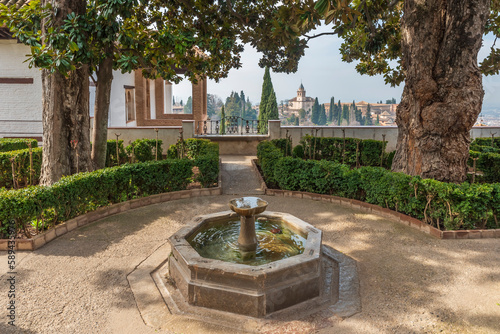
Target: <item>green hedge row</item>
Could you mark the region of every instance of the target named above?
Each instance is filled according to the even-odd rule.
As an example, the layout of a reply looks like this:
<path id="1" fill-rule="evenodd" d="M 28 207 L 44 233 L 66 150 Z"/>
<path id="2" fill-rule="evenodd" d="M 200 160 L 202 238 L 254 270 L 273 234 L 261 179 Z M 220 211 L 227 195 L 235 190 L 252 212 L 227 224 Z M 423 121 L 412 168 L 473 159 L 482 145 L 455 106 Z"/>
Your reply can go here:
<path id="1" fill-rule="evenodd" d="M 314 137 L 310 135 L 306 135 L 301 140 L 301 147 L 294 149 L 295 156 L 299 158 L 318 160 L 325 160 L 339 162 L 353 167 L 358 166 L 382 166 L 387 168 L 391 167 L 394 152 L 385 152 L 387 142 L 367 139 L 364 140 L 353 138 Z"/>
<path id="2" fill-rule="evenodd" d="M 116 140 L 107 140 L 106 162 L 104 166 L 109 167 L 117 166 L 118 164 L 117 154 L 116 149 Z M 118 143 L 118 148 L 119 164 L 123 164 L 129 161 L 129 159 L 124 147 L 123 142 L 123 140 L 119 140 Z"/>
<path id="3" fill-rule="evenodd" d="M 0 138 L 0 152 L 5 152 L 26 149 L 30 148 L 29 147 L 28 143 L 31 143 L 31 147 L 34 148 L 38 147 L 38 143 L 37 140 L 29 138 Z"/>
<path id="4" fill-rule="evenodd" d="M 12 162 L 11 159 L 14 159 L 15 178 L 18 187 L 23 187 L 29 185 L 30 179 L 30 158 L 29 149 L 18 150 L 0 153 L 0 187 L 13 188 Z M 42 157 L 42 148 L 34 148 L 32 151 L 33 169 L 32 180 L 32 184 L 38 184 L 40 176 Z"/>
<path id="5" fill-rule="evenodd" d="M 360 200 L 398 211 L 424 221 L 439 228 L 448 230 L 486 228 L 499 228 L 500 200 L 500 184 L 473 184 L 465 183 L 461 184 L 447 183 L 411 176 L 401 173 L 394 173 L 380 167 L 364 167 L 353 169 L 346 165 L 326 160 L 304 160 L 299 158 L 285 157 L 279 148 L 268 142 L 261 142 L 258 147 L 258 153 L 259 163 L 267 183 L 286 190 L 301 191 L 333 195 Z"/>
<path id="6" fill-rule="evenodd" d="M 125 149 L 129 155 L 134 157 L 134 162 L 142 162 L 155 160 L 155 154 L 158 160 L 162 160 L 162 140 L 158 140 L 158 144 L 157 144 L 155 139 L 137 139 L 125 148 Z M 158 152 L 156 150 L 156 145 L 158 145 Z M 116 146 L 114 149 L 116 153 Z"/>
<path id="7" fill-rule="evenodd" d="M 194 181 L 199 183 L 204 187 L 212 187 L 218 183 L 219 167 L 219 148 L 218 144 L 206 139 L 197 139 L 192 138 L 181 141 L 180 140 L 175 144 L 170 146 L 167 152 L 167 158 L 173 159 L 178 158 L 186 158 L 192 160 L 194 165 L 198 170 Z"/>
<path id="8" fill-rule="evenodd" d="M 49 187 L 43 186 L 32 186 L 21 189 L 0 192 L 0 237 L 5 238 L 7 231 L 8 221 L 15 220 L 17 228 L 26 230 L 29 225 L 41 230 L 98 208 L 134 198 L 172 191 L 184 190 L 191 181 L 192 175 L 192 162 L 188 160 L 162 160 L 162 161 L 131 164 L 126 164 L 122 166 L 102 169 L 92 172 L 81 173 L 66 177 Z"/>
<path id="9" fill-rule="evenodd" d="M 468 165 L 473 167 L 473 159 L 477 157 L 476 164 L 476 169 L 484 173 L 483 179 L 487 182 L 492 183 L 496 182 L 500 182 L 500 154 L 496 153 L 483 153 L 474 151 L 470 151 Z"/>
<path id="10" fill-rule="evenodd" d="M 496 138 L 486 138 L 477 138 L 472 141 L 471 146 L 477 146 L 475 145 L 482 146 L 488 146 L 500 149 L 500 137 L 496 137 Z"/>

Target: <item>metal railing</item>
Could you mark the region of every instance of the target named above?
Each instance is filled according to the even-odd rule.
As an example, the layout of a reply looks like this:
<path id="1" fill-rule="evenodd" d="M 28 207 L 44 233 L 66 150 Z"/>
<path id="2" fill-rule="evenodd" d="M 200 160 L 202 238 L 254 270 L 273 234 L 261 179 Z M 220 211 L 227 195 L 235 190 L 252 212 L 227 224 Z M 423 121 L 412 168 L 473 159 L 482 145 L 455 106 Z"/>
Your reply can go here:
<path id="1" fill-rule="evenodd" d="M 196 133 L 200 135 L 240 135 L 259 134 L 258 130 L 259 120 L 250 120 L 244 119 L 238 116 L 227 116 L 220 120 L 211 120 L 199 121 L 196 129 Z"/>

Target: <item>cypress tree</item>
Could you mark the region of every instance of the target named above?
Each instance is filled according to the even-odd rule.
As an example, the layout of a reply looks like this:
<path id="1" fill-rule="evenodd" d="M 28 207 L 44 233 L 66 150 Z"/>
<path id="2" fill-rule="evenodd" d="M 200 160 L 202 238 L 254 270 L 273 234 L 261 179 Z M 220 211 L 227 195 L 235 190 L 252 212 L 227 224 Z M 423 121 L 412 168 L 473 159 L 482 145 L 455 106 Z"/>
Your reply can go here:
<path id="1" fill-rule="evenodd" d="M 263 81 L 261 99 L 259 109 L 259 114 L 258 118 L 259 122 L 259 133 L 267 133 L 267 128 L 268 124 L 267 124 L 269 117 L 269 112 L 267 108 L 269 98 L 274 91 L 271 80 L 269 68 L 266 66 Z"/>
<path id="2" fill-rule="evenodd" d="M 338 119 L 336 120 L 338 125 L 340 126 L 342 122 L 342 110 L 343 112 L 341 102 L 339 99 L 337 107 L 338 115 Z"/>
<path id="3" fill-rule="evenodd" d="M 342 119 L 343 119 L 347 120 L 347 124 L 349 125 L 349 121 L 350 109 L 348 104 L 344 104 L 346 105 L 343 105 L 342 114 Z"/>
<path id="4" fill-rule="evenodd" d="M 311 120 L 313 124 L 319 124 L 320 108 L 318 101 L 318 99 L 316 96 L 315 101 L 313 107 L 312 106 Z"/>
<path id="5" fill-rule="evenodd" d="M 331 97 L 330 103 L 330 107 L 328 115 L 328 122 L 332 123 L 335 118 L 336 120 L 335 115 L 336 105 L 334 99 L 334 97 Z"/>
<path id="6" fill-rule="evenodd" d="M 221 108 L 221 117 L 220 130 L 220 134 L 223 135 L 225 134 L 225 117 L 224 104 Z"/>
<path id="7" fill-rule="evenodd" d="M 363 125 L 373 125 L 373 122 L 371 114 L 371 108 L 370 104 L 368 104 L 367 109 L 367 111 L 365 115 L 365 124 Z"/>
<path id="8" fill-rule="evenodd" d="M 319 118 L 318 123 L 320 125 L 326 125 L 327 117 L 326 118 L 325 106 L 323 103 L 320 108 Z"/>
<path id="9" fill-rule="evenodd" d="M 243 91 L 242 90 L 240 94 L 241 104 L 241 117 L 244 118 L 245 118 L 245 114 L 246 100 L 245 95 Z"/>
<path id="10" fill-rule="evenodd" d="M 298 117 L 296 118 L 295 119 L 295 126 L 299 126 L 299 117 Z"/>
<path id="11" fill-rule="evenodd" d="M 267 110 L 268 114 L 267 120 L 279 120 L 279 114 L 277 102 L 276 97 L 274 90 L 272 90 L 271 94 L 268 99 L 266 110 Z"/>

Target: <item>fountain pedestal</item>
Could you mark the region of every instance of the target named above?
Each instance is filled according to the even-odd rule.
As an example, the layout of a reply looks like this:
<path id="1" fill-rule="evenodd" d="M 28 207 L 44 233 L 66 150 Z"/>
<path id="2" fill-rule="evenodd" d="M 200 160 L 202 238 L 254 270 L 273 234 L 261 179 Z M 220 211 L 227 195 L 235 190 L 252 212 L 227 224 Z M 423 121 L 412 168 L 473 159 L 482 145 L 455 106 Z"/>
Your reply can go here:
<path id="1" fill-rule="evenodd" d="M 238 243 L 239 247 L 242 252 L 255 252 L 258 244 L 255 229 L 255 217 L 253 216 L 245 217 L 247 216 L 240 216 L 240 223 L 241 221 L 240 229 L 240 233 L 238 239 Z"/>
<path id="2" fill-rule="evenodd" d="M 258 244 L 255 229 L 255 215 L 259 214 L 265 211 L 269 203 L 257 197 L 242 197 L 230 201 L 229 204 L 230 209 L 239 215 L 241 224 L 240 227 L 240 232 L 238 240 L 239 248 L 243 253 L 254 252 L 257 248 Z M 247 256 L 250 254 L 244 254 Z"/>

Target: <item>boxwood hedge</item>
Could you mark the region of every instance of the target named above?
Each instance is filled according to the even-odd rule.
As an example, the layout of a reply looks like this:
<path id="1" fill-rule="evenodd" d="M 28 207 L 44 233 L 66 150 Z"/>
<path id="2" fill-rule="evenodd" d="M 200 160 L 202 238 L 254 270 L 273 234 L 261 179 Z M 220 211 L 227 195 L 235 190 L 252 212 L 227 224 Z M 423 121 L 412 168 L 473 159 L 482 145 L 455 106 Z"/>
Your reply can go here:
<path id="1" fill-rule="evenodd" d="M 259 163 L 268 186 L 289 190 L 310 192 L 333 195 L 365 201 L 403 213 L 424 221 L 438 228 L 452 230 L 460 229 L 499 228 L 500 200 L 500 184 L 472 184 L 466 183 L 460 184 L 446 183 L 430 179 L 425 179 L 400 173 L 395 173 L 380 167 L 366 166 L 354 169 L 334 161 L 322 160 L 305 160 L 293 157 L 285 157 L 282 151 L 269 141 L 258 144 L 258 155 Z"/>
<path id="2" fill-rule="evenodd" d="M 25 149 L 29 148 L 28 142 L 29 143 L 31 143 L 31 148 L 35 148 L 39 145 L 38 144 L 37 140 L 30 138 L 0 138 L 0 152 L 5 152 Z"/>

